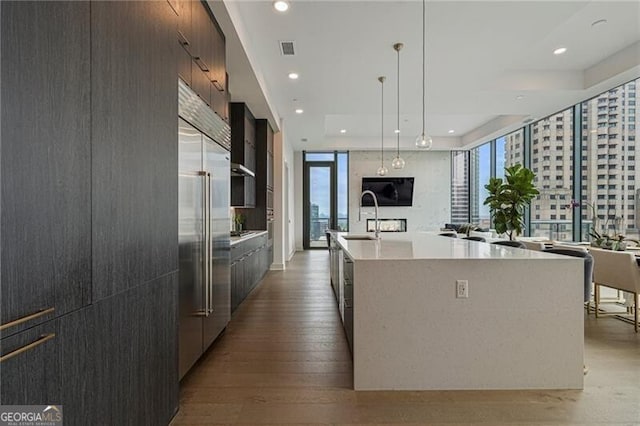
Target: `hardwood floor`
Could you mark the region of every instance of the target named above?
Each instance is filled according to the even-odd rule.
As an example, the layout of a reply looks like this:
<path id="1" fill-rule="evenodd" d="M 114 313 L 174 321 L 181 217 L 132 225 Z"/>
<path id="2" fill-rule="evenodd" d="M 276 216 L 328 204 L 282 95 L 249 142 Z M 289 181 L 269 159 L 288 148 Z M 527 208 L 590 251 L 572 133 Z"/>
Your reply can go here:
<path id="1" fill-rule="evenodd" d="M 352 390 L 352 363 L 329 281 L 328 255 L 326 251 L 297 252 L 286 271 L 271 271 L 234 314 L 226 331 L 183 381 L 181 387 L 180 409 L 171 426 L 229 424 L 341 424 L 490 425 L 640 425 L 640 334 L 634 333 L 632 326 L 612 318 L 595 319 L 592 314 L 585 321 L 585 361 L 589 369 L 583 391 L 481 391 L 411 392 L 356 392 Z"/>

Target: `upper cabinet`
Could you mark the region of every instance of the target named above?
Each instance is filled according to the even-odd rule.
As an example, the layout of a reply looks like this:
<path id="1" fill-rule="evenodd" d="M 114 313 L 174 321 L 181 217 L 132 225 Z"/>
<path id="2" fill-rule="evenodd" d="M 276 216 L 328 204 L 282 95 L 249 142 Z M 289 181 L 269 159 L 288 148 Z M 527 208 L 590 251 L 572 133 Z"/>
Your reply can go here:
<path id="1" fill-rule="evenodd" d="M 93 182 L 91 231 L 93 248 L 93 271 L 92 292 L 94 301 L 108 297 L 178 269 L 177 230 L 178 213 L 177 186 L 177 69 L 175 65 L 175 53 L 180 48 L 175 42 L 175 14 L 166 2 L 99 2 L 91 3 L 91 84 L 92 100 L 91 173 L 79 180 Z"/>
<path id="2" fill-rule="evenodd" d="M 244 103 L 230 103 L 232 151 L 231 149 L 231 162 L 240 164 L 254 173 L 256 169 L 256 132 L 255 125 L 256 121 L 252 113 Z M 255 195 L 255 178 L 250 176 L 232 176 L 231 201 L 231 206 L 246 207 L 254 207 L 256 202 Z"/>
<path id="3" fill-rule="evenodd" d="M 0 2 L 1 32 L 1 81 L 3 106 L 1 110 L 1 247 L 0 311 L 3 337 L 23 329 L 72 311 L 91 302 L 91 188 L 90 15 L 89 2 Z"/>
<path id="4" fill-rule="evenodd" d="M 171 3 L 174 10 L 178 15 L 177 36 L 178 42 L 182 47 L 179 55 L 178 70 L 179 75 L 221 119 L 229 123 L 226 66 L 226 50 L 225 37 L 208 8 L 202 1 L 176 1 Z"/>

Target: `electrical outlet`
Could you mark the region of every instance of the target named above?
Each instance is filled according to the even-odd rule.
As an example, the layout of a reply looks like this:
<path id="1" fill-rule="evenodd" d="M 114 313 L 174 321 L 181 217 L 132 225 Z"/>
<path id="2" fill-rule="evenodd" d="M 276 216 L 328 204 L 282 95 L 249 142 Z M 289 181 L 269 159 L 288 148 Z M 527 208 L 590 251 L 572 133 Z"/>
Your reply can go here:
<path id="1" fill-rule="evenodd" d="M 456 280 L 456 297 L 459 298 L 467 298 L 469 297 L 468 284 L 468 280 Z"/>

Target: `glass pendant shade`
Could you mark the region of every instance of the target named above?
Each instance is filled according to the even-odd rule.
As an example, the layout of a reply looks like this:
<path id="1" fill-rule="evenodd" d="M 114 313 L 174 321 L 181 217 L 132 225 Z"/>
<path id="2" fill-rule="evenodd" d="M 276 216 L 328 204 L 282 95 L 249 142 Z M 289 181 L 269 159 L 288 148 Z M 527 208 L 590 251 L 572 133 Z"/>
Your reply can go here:
<path id="1" fill-rule="evenodd" d="M 421 134 L 416 137 L 415 144 L 417 148 L 427 150 L 431 149 L 433 142 L 432 138 L 428 136 L 425 130 L 426 116 L 426 64 L 425 42 L 426 38 L 425 28 L 426 14 L 426 1 L 424 0 L 422 2 L 422 129 Z"/>
<path id="2" fill-rule="evenodd" d="M 377 171 L 377 175 L 380 176 L 386 176 L 388 173 L 388 168 L 384 166 L 380 166 Z"/>
<path id="3" fill-rule="evenodd" d="M 392 167 L 395 169 L 400 169 L 404 168 L 405 164 L 405 162 L 399 155 L 392 160 Z"/>
<path id="4" fill-rule="evenodd" d="M 400 156 L 400 149 L 399 145 L 400 141 L 400 50 L 404 47 L 403 43 L 396 43 L 392 46 L 397 53 L 397 110 L 396 135 L 397 144 L 396 151 L 396 157 L 392 161 L 392 167 L 395 169 L 401 169 L 405 167 L 405 162 Z"/>
<path id="5" fill-rule="evenodd" d="M 424 133 L 420 133 L 422 134 L 418 135 L 415 141 L 415 144 L 417 148 L 426 149 L 431 149 L 433 142 L 432 138 Z"/>

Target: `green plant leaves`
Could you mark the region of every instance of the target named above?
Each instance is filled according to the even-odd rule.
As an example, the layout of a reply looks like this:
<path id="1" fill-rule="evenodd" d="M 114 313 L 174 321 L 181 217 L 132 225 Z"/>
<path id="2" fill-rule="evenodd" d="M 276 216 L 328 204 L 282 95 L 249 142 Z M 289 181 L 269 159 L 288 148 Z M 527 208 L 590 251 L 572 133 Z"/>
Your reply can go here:
<path id="1" fill-rule="evenodd" d="M 518 164 L 505 168 L 505 178 L 491 178 L 489 182 L 485 187 L 490 195 L 484 200 L 484 205 L 488 205 L 493 216 L 495 229 L 500 234 L 507 233 L 512 240 L 514 236 L 521 235 L 524 228 L 524 212 L 525 208 L 539 193 L 533 183 L 535 175 L 532 171 Z"/>

